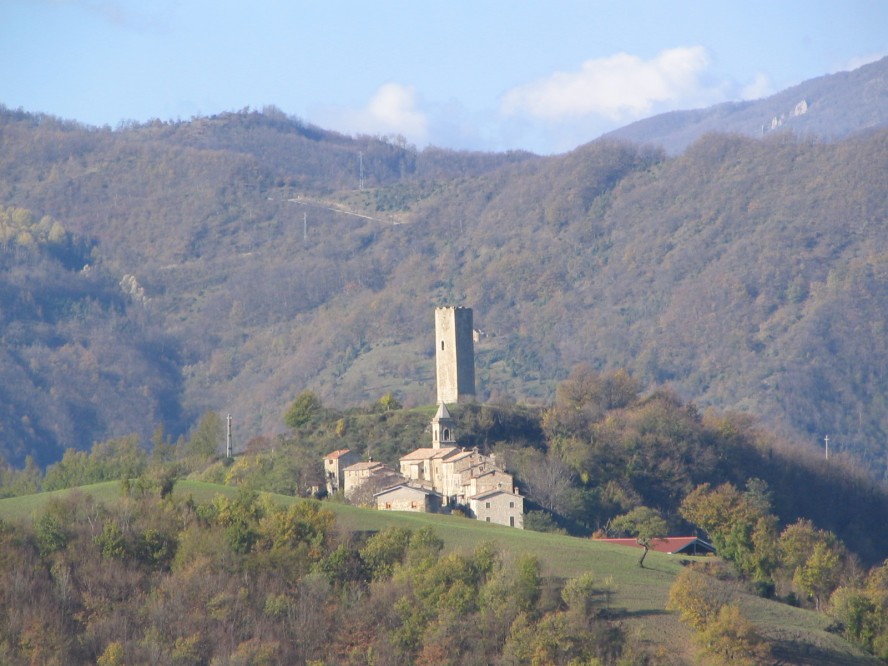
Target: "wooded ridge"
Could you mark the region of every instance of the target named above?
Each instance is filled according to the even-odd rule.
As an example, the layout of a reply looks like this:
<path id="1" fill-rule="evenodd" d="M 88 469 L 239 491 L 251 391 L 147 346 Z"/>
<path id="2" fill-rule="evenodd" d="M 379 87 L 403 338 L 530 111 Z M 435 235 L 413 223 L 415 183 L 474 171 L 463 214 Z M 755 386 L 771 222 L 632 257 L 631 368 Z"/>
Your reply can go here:
<path id="1" fill-rule="evenodd" d="M 96 441 L 137 432 L 145 441 L 159 423 L 173 433 L 185 432 L 207 408 L 234 414 L 239 441 L 279 430 L 284 406 L 306 387 L 333 404 L 366 404 L 391 391 L 407 406 L 432 402 L 431 312 L 437 304 L 470 304 L 483 335 L 476 347 L 480 399 L 544 404 L 552 400 L 556 384 L 581 362 L 603 371 L 626 368 L 645 385 L 668 385 L 703 410 L 709 405 L 753 413 L 788 438 L 819 447 L 828 433 L 834 456 L 852 455 L 883 478 L 888 434 L 886 318 L 888 131 L 828 143 L 779 133 L 761 140 L 722 135 L 704 136 L 679 157 L 603 140 L 561 156 L 542 158 L 524 153 L 493 155 L 414 149 L 397 138 L 345 137 L 307 125 L 272 108 L 173 123 L 155 122 L 103 130 L 5 108 L 0 115 L 0 203 L 3 225 L 0 284 L 0 382 L 4 457 L 19 465 L 29 453 L 47 464 L 69 446 L 85 449 Z M 326 204 L 306 207 L 298 197 Z"/>

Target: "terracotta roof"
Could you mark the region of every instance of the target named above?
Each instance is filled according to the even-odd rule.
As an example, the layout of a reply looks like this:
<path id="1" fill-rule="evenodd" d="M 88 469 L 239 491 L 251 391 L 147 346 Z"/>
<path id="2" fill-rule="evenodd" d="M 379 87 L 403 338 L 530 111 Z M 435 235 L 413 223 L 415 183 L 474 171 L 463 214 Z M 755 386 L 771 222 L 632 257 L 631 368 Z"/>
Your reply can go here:
<path id="1" fill-rule="evenodd" d="M 697 537 L 689 536 L 691 537 L 668 537 L 660 539 L 655 539 L 651 544 L 650 549 L 659 552 L 670 554 L 692 554 L 687 551 L 700 551 L 710 553 L 716 553 L 715 548 L 710 544 Z M 641 547 L 637 542 L 635 538 L 605 538 L 603 539 L 595 539 L 595 541 L 635 547 Z"/>
<path id="2" fill-rule="evenodd" d="M 341 449 L 332 452 L 324 456 L 324 459 L 336 459 L 348 453 L 350 453 L 350 449 Z"/>

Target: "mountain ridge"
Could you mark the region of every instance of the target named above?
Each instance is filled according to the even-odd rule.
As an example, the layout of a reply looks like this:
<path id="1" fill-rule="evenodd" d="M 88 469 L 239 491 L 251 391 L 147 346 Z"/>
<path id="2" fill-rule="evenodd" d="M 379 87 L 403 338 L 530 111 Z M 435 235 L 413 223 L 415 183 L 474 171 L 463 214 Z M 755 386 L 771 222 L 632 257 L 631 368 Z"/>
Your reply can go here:
<path id="1" fill-rule="evenodd" d="M 146 441 L 158 424 L 175 436 L 208 409 L 235 414 L 238 441 L 280 430 L 284 406 L 305 387 L 340 405 L 368 403 L 391 390 L 406 404 L 433 403 L 431 320 L 435 304 L 474 306 L 478 327 L 487 332 L 476 348 L 480 399 L 547 402 L 572 366 L 583 361 L 601 369 L 627 368 L 647 384 L 668 384 L 703 407 L 752 411 L 788 437 L 818 443 L 824 434 L 876 470 L 884 468 L 888 413 L 879 396 L 888 388 L 872 368 L 888 362 L 884 322 L 886 256 L 884 173 L 888 172 L 888 133 L 884 129 L 824 144 L 776 133 L 761 140 L 722 135 L 701 138 L 679 157 L 611 140 L 598 140 L 563 155 L 543 158 L 525 153 L 485 154 L 414 148 L 395 138 L 347 137 L 315 129 L 270 108 L 178 122 L 98 129 L 15 111 L 0 112 L 0 206 L 29 210 L 35 220 L 49 216 L 91 248 L 82 262 L 120 299 L 112 319 L 100 314 L 91 286 L 78 295 L 24 284 L 40 263 L 12 240 L 3 245 L 7 279 L 0 329 L 8 352 L 0 366 L 16 382 L 22 401 L 8 402 L 6 455 L 16 462 L 39 448 L 88 447 L 95 440 L 137 431 Z M 43 306 L 22 320 L 12 293 L 64 304 L 55 320 Z M 102 394 L 113 389 L 130 405 L 118 431 Z M 298 196 L 313 197 L 368 215 L 367 219 L 297 204 Z M 67 388 L 62 392 L 56 363 L 43 363 L 55 350 L 70 353 Z M 91 427 L 76 414 L 83 405 L 99 415 Z M 132 347 L 106 354 L 110 338 Z M 86 266 L 50 269 L 72 277 Z M 130 352 L 145 361 L 120 365 Z M 392 215 L 405 224 L 378 222 Z"/>
<path id="2" fill-rule="evenodd" d="M 628 140 L 638 143 L 648 143 L 662 147 L 671 155 L 679 154 L 697 139 L 709 132 L 735 133 L 747 136 L 762 136 L 775 131 L 790 131 L 802 137 L 816 137 L 822 140 L 835 140 L 884 126 L 888 123 L 884 110 L 888 104 L 888 57 L 853 70 L 834 73 L 808 80 L 764 98 L 737 102 L 729 102 L 702 109 L 672 111 L 635 122 L 605 134 L 603 138 Z"/>

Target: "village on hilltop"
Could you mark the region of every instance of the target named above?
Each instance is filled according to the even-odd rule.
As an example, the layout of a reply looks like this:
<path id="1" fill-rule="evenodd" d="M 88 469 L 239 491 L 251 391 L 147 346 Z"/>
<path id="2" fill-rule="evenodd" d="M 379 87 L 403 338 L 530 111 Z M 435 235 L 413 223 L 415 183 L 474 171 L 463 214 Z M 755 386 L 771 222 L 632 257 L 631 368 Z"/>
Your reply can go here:
<path id="1" fill-rule="evenodd" d="M 475 395 L 474 368 L 474 334 L 471 308 L 461 307 L 438 307 L 435 312 L 437 398 L 438 409 L 431 423 L 431 446 L 418 448 L 400 458 L 398 471 L 371 458 L 365 461 L 348 449 L 335 450 L 324 457 L 324 469 L 328 494 L 342 491 L 346 498 L 361 503 L 370 504 L 381 510 L 447 513 L 457 510 L 479 520 L 523 529 L 524 499 L 515 488 L 513 476 L 504 470 L 495 455 L 483 455 L 477 448 L 465 449 L 459 446 L 455 431 L 455 423 L 446 404 L 471 402 Z"/>

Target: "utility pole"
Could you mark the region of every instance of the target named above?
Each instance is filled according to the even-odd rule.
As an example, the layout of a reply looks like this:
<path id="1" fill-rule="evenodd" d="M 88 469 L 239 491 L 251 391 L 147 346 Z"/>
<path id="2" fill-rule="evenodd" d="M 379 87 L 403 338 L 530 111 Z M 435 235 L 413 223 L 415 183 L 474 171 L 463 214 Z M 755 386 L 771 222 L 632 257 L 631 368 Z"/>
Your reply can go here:
<path id="1" fill-rule="evenodd" d="M 362 152 L 359 152 L 360 175 L 360 185 L 359 189 L 362 191 L 364 188 L 364 184 L 363 161 L 363 157 Z"/>
<path id="2" fill-rule="evenodd" d="M 829 438 L 827 434 L 824 439 L 825 443 L 825 459 L 828 460 L 829 458 Z"/>
<path id="3" fill-rule="evenodd" d="M 307 240 L 307 212 L 304 212 L 303 223 L 303 241 L 306 242 Z"/>
<path id="4" fill-rule="evenodd" d="M 232 418 L 229 412 L 227 416 L 227 425 L 226 448 L 226 457 L 230 459 L 232 458 Z"/>

